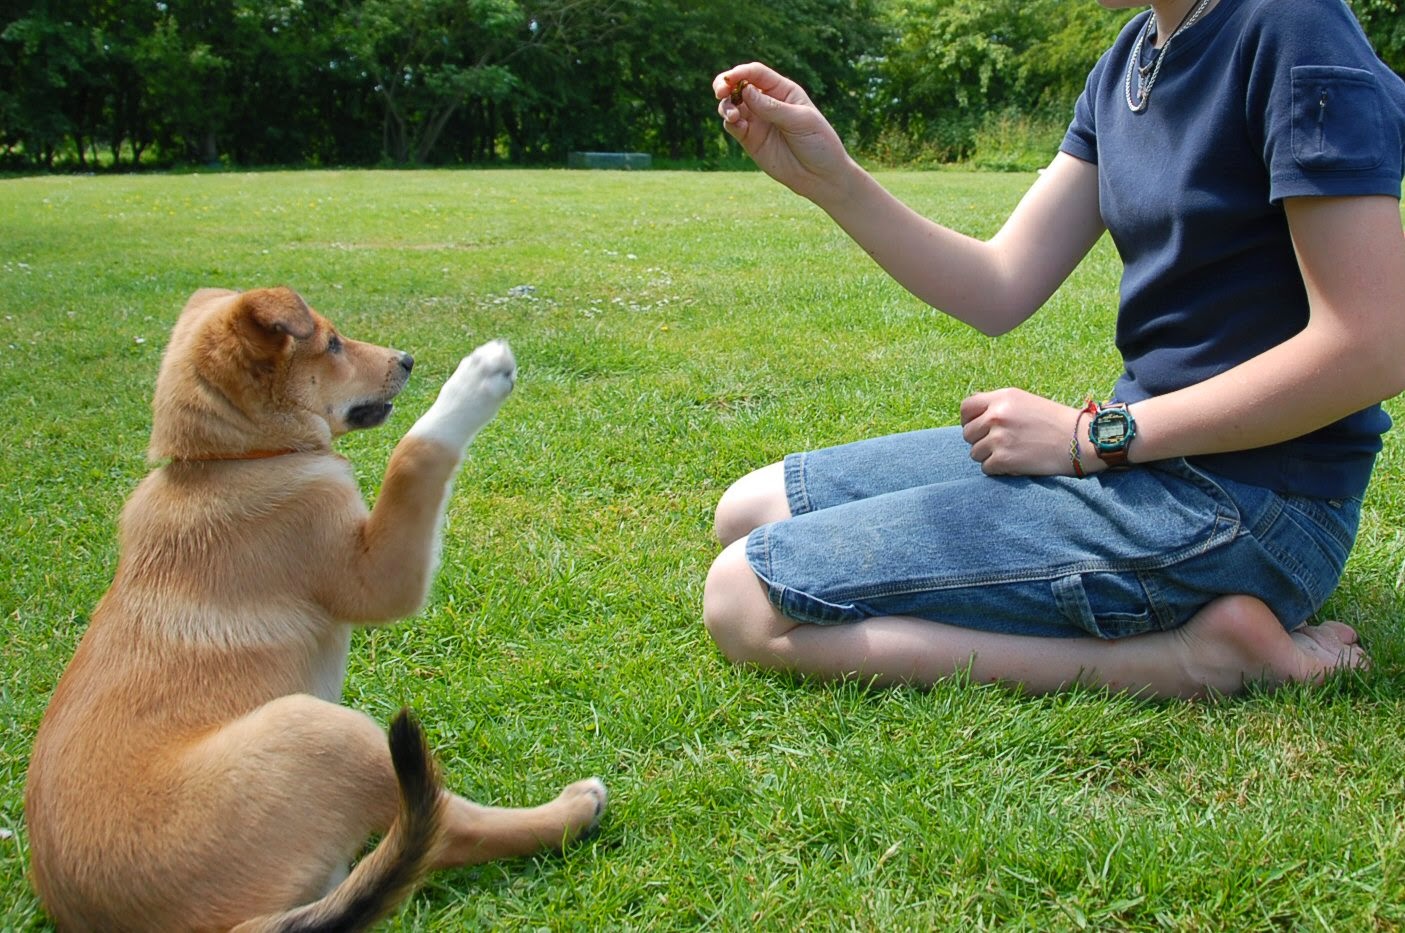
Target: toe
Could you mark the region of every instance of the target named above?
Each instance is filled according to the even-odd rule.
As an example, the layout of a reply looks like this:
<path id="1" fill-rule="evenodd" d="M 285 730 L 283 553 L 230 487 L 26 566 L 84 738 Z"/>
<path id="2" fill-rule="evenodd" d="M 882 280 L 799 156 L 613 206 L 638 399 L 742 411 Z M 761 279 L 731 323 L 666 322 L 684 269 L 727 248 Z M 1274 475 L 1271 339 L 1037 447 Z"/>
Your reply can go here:
<path id="1" fill-rule="evenodd" d="M 1359 643 L 1359 636 L 1354 628 L 1338 621 L 1330 620 L 1313 627 L 1318 631 L 1331 636 L 1343 645 L 1353 645 Z"/>

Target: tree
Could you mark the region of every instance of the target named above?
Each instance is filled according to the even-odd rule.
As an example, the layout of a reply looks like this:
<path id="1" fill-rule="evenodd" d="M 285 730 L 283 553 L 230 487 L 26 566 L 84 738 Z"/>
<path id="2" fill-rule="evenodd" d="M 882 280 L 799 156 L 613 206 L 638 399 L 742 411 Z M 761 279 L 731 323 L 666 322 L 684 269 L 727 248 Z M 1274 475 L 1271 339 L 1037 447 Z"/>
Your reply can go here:
<path id="1" fill-rule="evenodd" d="M 514 0 L 366 0 L 348 9 L 338 23 L 338 39 L 349 54 L 350 62 L 370 84 L 383 106 L 383 150 L 397 162 L 424 162 L 452 116 L 469 99 L 501 100 L 516 87 L 516 77 L 500 62 L 508 57 L 518 25 L 524 21 L 523 11 Z"/>
<path id="2" fill-rule="evenodd" d="M 1398 74 L 1405 75 L 1405 12 L 1399 0 L 1347 0 L 1383 61 Z"/>
<path id="3" fill-rule="evenodd" d="M 511 161 L 560 164 L 573 149 L 627 149 L 704 162 L 737 150 L 719 128 L 709 82 L 714 73 L 741 61 L 764 59 L 802 84 L 854 150 L 896 158 L 962 159 L 1006 148 L 1037 153 L 1066 118 L 1090 66 L 1130 15 L 1079 0 L 481 0 L 0 0 L 0 156 L 7 165 L 88 167 L 103 146 L 115 165 L 153 153 L 157 162 L 230 160 L 242 164 L 338 164 Z M 1348 0 L 1387 65 L 1405 71 L 1405 0 Z M 1020 164 L 1001 155 L 987 164 Z"/>
<path id="4" fill-rule="evenodd" d="M 85 143 L 92 120 L 93 74 L 98 71 L 91 27 L 85 23 L 83 4 L 56 1 L 35 3 L 0 30 L 0 39 L 7 43 L 14 81 L 6 103 L 12 127 L 6 134 L 14 137 L 30 159 L 45 167 L 51 167 L 60 149 L 72 141 L 80 167 L 84 162 Z"/>
<path id="5" fill-rule="evenodd" d="M 114 165 L 120 165 L 124 146 L 130 145 L 133 166 L 139 164 L 143 151 L 154 141 L 144 79 L 138 67 L 137 52 L 141 40 L 154 29 L 160 15 L 157 5 L 143 0 L 94 0 L 88 4 L 87 15 L 97 53 L 94 57 L 92 78 L 98 91 L 98 116 L 93 132 L 108 148 Z"/>
<path id="6" fill-rule="evenodd" d="M 170 151 L 182 151 L 187 156 L 204 163 L 214 162 L 219 156 L 218 140 L 229 108 L 227 88 L 229 62 L 209 39 L 229 35 L 233 27 L 229 6 L 208 0 L 174 0 L 158 7 L 164 9 L 149 33 L 136 40 L 132 56 L 145 87 L 146 113 L 158 143 Z"/>
<path id="7" fill-rule="evenodd" d="M 868 144 L 886 132 L 937 146 L 949 159 L 968 156 L 975 133 L 987 115 L 1014 112 L 1032 118 L 1051 112 L 1066 114 L 1100 52 L 1110 44 L 1126 17 L 1126 12 L 1110 12 L 1089 4 L 1050 0 L 916 0 L 885 5 L 888 40 L 871 64 L 870 93 L 863 126 Z"/>

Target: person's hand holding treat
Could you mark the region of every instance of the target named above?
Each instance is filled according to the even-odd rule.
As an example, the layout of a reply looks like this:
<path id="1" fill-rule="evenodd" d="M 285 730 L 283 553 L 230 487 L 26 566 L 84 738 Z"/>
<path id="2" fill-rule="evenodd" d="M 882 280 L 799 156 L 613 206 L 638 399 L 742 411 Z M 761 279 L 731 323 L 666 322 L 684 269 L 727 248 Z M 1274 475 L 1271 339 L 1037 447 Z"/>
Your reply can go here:
<path id="1" fill-rule="evenodd" d="M 839 137 L 799 85 L 765 65 L 755 62 L 737 66 L 714 77 L 713 88 L 726 132 L 733 136 L 764 171 L 792 190 L 824 207 L 845 196 L 850 181 L 860 170 L 847 153 Z"/>

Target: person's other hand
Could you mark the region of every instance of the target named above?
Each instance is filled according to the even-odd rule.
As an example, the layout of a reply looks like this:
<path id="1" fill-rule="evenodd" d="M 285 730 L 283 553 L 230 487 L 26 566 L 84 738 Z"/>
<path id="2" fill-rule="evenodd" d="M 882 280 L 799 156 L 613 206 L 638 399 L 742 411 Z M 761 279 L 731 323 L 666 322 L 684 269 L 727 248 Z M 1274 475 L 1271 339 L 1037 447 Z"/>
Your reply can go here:
<path id="1" fill-rule="evenodd" d="M 1086 475 L 1106 468 L 1086 436 L 1086 423 L 1079 408 L 1065 405 L 1016 388 L 1005 388 L 973 395 L 962 401 L 960 413 L 964 439 L 971 445 L 971 455 L 988 475 L 1075 475 L 1069 447 L 1077 429 L 1081 465 Z"/>

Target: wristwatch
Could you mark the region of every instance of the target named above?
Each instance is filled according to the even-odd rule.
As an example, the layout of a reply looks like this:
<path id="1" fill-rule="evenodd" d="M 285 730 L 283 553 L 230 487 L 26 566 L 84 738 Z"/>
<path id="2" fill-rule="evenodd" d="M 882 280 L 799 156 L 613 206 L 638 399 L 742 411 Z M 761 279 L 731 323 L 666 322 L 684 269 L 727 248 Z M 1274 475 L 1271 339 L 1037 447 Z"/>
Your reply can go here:
<path id="1" fill-rule="evenodd" d="M 1136 433 L 1135 421 L 1125 403 L 1110 403 L 1100 407 L 1089 423 L 1088 436 L 1100 459 L 1111 469 L 1126 468 L 1130 465 L 1128 461 L 1128 449 Z"/>

